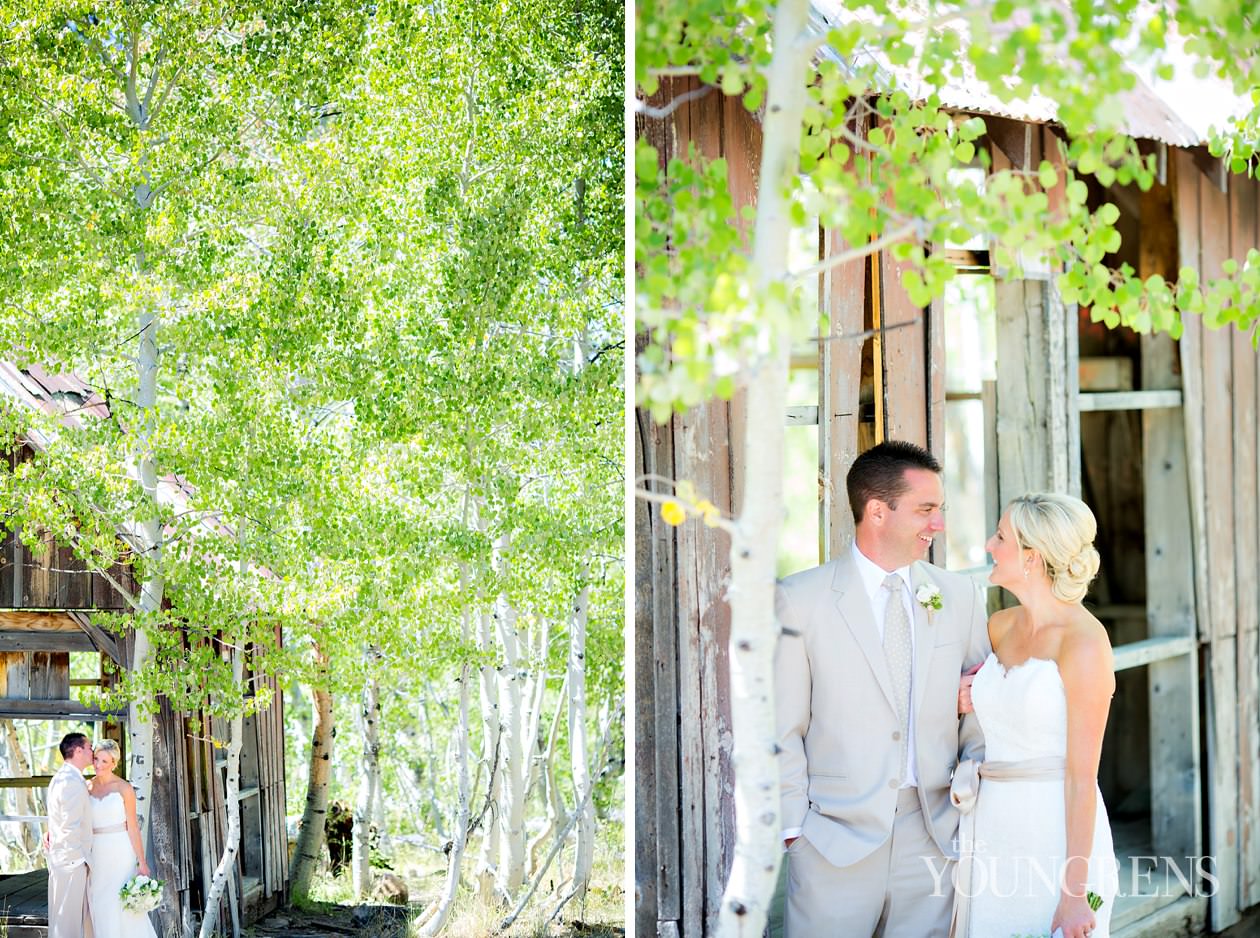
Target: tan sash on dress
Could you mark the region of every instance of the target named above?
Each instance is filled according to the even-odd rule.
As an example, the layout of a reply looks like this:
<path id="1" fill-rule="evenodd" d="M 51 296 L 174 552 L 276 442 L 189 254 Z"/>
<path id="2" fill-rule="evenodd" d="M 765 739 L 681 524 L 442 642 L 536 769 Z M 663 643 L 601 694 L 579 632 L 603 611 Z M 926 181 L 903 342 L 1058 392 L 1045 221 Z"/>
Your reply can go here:
<path id="1" fill-rule="evenodd" d="M 959 858 L 953 915 L 949 934 L 951 938 L 969 938 L 971 887 L 976 821 L 974 810 L 980 787 L 980 779 L 985 778 L 993 782 L 1020 781 L 1063 780 L 1065 771 L 1065 760 L 1061 757 L 1045 757 L 1035 759 L 1012 762 L 964 760 L 957 766 L 951 786 L 951 801 L 961 814 L 959 834 Z"/>

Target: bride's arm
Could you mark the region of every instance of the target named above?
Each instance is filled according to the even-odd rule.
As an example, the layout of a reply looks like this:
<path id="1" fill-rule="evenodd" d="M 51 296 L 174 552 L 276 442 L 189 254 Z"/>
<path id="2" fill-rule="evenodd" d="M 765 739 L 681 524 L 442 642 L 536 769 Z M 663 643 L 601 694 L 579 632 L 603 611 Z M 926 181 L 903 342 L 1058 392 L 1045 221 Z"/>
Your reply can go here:
<path id="1" fill-rule="evenodd" d="M 1064 784 L 1067 863 L 1063 875 L 1063 892 L 1052 928 L 1063 924 L 1065 935 L 1071 933 L 1072 920 L 1089 912 L 1085 901 L 1097 806 L 1097 776 L 1104 733 L 1115 684 L 1113 655 L 1100 625 L 1097 632 L 1074 637 L 1064 642 L 1058 661 L 1067 703 L 1067 752 Z"/>
<path id="2" fill-rule="evenodd" d="M 136 807 L 136 800 L 134 788 L 128 783 L 123 786 L 122 793 L 126 814 L 126 826 L 138 864 L 138 871 L 140 875 L 149 876 L 150 872 L 146 861 L 138 823 Z"/>

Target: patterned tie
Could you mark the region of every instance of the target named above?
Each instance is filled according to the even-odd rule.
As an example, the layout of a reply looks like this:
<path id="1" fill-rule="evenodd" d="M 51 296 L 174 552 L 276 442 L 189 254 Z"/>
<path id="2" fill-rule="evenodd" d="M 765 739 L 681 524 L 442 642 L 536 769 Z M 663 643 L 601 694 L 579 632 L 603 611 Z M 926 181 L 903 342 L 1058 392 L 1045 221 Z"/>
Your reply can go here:
<path id="1" fill-rule="evenodd" d="M 902 781 L 904 780 L 907 763 L 912 655 L 911 624 L 903 604 L 903 580 L 896 574 L 889 574 L 881 585 L 889 592 L 884 621 L 883 647 L 892 682 L 901 727 L 899 737 L 901 748 Z"/>

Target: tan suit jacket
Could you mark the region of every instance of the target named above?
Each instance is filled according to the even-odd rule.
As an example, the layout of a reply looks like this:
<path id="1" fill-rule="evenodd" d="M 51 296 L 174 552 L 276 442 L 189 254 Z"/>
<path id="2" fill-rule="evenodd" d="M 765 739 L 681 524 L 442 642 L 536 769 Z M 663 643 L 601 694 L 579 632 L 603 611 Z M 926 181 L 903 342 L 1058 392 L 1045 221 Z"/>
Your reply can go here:
<path id="1" fill-rule="evenodd" d="M 92 844 L 92 821 L 90 797 L 86 780 L 80 771 L 68 763 L 64 763 L 54 776 L 48 787 L 47 802 L 50 839 L 49 865 L 63 869 L 72 869 L 89 861 Z"/>
<path id="2" fill-rule="evenodd" d="M 66 762 L 56 773 L 48 786 L 47 801 L 50 840 L 48 892 L 49 938 L 92 938 L 93 932 L 88 899 L 88 878 L 93 836 L 90 796 L 86 781 L 78 769 Z"/>
<path id="3" fill-rule="evenodd" d="M 777 592 L 777 613 L 783 630 L 776 656 L 776 693 L 783 829 L 800 827 L 806 840 L 833 865 L 844 868 L 869 855 L 891 837 L 901 775 L 900 727 L 879 631 L 850 549 L 837 559 L 783 580 Z M 960 720 L 956 710 L 961 672 L 985 659 L 990 650 L 982 594 L 970 578 L 920 562 L 911 565 L 912 592 L 925 582 L 940 589 L 943 608 L 930 612 L 914 601 L 914 652 L 911 699 L 919 798 L 927 830 L 944 856 L 955 857 L 958 815 L 949 800 L 950 777 L 960 758 L 983 758 L 983 740 L 974 713 Z"/>

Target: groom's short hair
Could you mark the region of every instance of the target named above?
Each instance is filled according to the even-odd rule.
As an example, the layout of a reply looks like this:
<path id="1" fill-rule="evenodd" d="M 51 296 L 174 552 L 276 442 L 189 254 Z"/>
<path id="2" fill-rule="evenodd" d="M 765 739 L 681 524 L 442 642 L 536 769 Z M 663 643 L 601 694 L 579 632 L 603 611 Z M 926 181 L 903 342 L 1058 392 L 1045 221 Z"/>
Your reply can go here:
<path id="1" fill-rule="evenodd" d="M 879 499 L 895 509 L 897 499 L 909 489 L 904 473 L 910 469 L 924 469 L 940 474 L 943 468 L 933 455 L 925 449 L 911 442 L 890 440 L 877 444 L 859 455 L 852 464 L 846 478 L 846 487 L 855 523 L 861 522 L 866 504 L 872 499 Z"/>
<path id="2" fill-rule="evenodd" d="M 85 734 L 73 732 L 64 736 L 59 745 L 59 750 L 63 759 L 68 759 L 72 757 L 76 751 L 84 745 L 90 745 L 88 738 Z"/>

